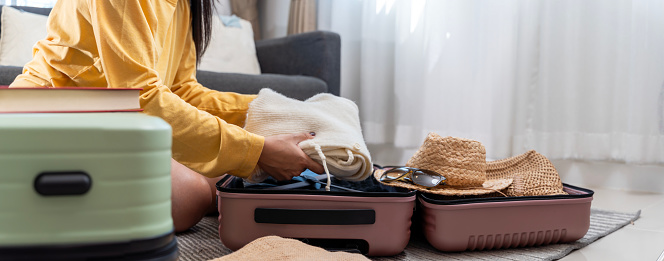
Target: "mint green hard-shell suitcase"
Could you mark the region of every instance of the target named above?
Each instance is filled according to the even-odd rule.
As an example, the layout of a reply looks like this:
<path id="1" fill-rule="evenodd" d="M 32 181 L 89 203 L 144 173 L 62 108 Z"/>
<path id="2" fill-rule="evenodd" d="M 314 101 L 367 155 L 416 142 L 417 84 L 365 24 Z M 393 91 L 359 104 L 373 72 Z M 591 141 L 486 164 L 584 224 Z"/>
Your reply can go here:
<path id="1" fill-rule="evenodd" d="M 54 113 L 32 114 L 0 114 L 0 260 L 87 260 L 91 259 L 126 260 L 177 260 L 177 244 L 173 232 L 170 195 L 171 128 L 166 122 L 159 118 L 139 113 Z"/>

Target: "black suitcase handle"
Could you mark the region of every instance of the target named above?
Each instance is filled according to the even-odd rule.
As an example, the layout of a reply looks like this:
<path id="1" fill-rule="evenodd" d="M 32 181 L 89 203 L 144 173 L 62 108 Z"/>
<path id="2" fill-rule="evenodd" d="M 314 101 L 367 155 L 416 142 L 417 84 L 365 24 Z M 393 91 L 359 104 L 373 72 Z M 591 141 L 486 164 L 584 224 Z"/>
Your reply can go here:
<path id="1" fill-rule="evenodd" d="M 37 193 L 43 196 L 55 196 L 78 195 L 86 194 L 90 189 L 92 185 L 92 179 L 85 171 L 63 171 L 61 172 L 42 172 L 35 178 L 33 186 Z"/>
<path id="2" fill-rule="evenodd" d="M 254 219 L 256 223 L 281 224 L 316 225 L 359 225 L 374 224 L 376 215 L 374 209 L 350 209 L 346 210 L 334 209 L 292 209 L 270 208 L 256 208 L 254 212 Z"/>

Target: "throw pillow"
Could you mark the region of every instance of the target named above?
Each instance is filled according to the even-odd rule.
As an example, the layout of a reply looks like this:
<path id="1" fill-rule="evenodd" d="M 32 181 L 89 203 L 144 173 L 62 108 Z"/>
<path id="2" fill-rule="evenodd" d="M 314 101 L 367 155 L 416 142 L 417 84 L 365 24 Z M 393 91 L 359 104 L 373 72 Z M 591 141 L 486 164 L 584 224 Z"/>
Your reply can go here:
<path id="1" fill-rule="evenodd" d="M 28 62 L 32 60 L 32 49 L 36 42 L 47 37 L 47 24 L 48 16 L 25 12 L 8 6 L 3 6 L 2 15 L 0 18 L 0 65 L 17 66 L 22 67 Z"/>
<path id="2" fill-rule="evenodd" d="M 223 16 L 215 16 L 213 19 L 211 40 L 207 50 L 201 59 L 198 69 L 207 71 L 218 72 L 253 74 L 261 74 L 260 67 L 257 58 L 251 23 L 235 16 L 229 17 Z"/>

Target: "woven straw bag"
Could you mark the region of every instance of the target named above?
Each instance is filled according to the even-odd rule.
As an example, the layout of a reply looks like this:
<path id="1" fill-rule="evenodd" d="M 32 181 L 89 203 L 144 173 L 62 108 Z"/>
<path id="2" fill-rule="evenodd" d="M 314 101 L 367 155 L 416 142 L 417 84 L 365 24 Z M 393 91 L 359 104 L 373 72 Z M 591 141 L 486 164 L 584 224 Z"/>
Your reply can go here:
<path id="1" fill-rule="evenodd" d="M 566 194 L 563 190 L 562 182 L 553 164 L 543 155 L 533 150 L 531 150 L 523 154 L 502 160 L 487 162 L 487 179 L 496 179 L 513 178 L 513 183 L 502 192 L 509 196 L 529 196 Z"/>

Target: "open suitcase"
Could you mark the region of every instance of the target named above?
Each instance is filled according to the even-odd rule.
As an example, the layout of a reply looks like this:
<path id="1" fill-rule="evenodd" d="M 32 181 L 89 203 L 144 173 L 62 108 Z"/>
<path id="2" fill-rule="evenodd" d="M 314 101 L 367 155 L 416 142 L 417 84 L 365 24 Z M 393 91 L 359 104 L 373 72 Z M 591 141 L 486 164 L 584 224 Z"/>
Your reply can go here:
<path id="1" fill-rule="evenodd" d="M 454 251 L 481 250 L 536 246 L 576 241 L 584 236 L 588 232 L 590 221 L 590 207 L 594 191 L 564 184 L 563 189 L 569 195 L 537 196 L 474 198 L 458 199 L 423 193 L 418 194 L 419 203 L 418 209 L 424 234 L 430 244 L 440 251 Z"/>
<path id="2" fill-rule="evenodd" d="M 398 254 L 404 250 L 410 238 L 411 219 L 415 204 L 416 192 L 384 186 L 372 179 L 359 182 L 348 182 L 332 179 L 334 184 L 357 190 L 353 192 L 336 189 L 326 191 L 314 188 L 315 182 L 308 180 L 288 184 L 283 186 L 306 185 L 290 189 L 254 188 L 246 187 L 242 179 L 228 175 L 217 182 L 217 189 L 219 217 L 219 236 L 224 245 L 232 250 L 237 250 L 255 239 L 269 235 L 300 239 L 304 242 L 331 250 L 340 250 L 360 253 L 371 256 L 385 256 Z"/>
<path id="3" fill-rule="evenodd" d="M 139 113 L 49 113 L 45 114 L 0 114 L 0 260 L 173 260 L 177 259 L 177 248 L 170 211 L 170 191 L 171 127 L 161 119 Z"/>

